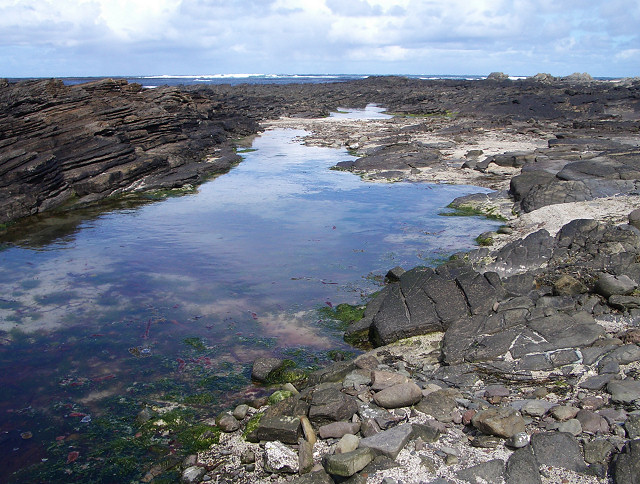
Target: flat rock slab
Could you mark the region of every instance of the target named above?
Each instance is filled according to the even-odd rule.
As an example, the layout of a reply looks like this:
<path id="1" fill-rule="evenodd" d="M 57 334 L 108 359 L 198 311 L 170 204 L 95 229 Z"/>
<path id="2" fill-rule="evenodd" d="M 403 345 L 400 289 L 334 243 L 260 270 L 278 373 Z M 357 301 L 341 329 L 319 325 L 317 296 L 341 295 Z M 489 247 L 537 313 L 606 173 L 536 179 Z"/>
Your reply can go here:
<path id="1" fill-rule="evenodd" d="M 368 465 L 375 457 L 373 450 L 369 448 L 359 448 L 351 452 L 340 454 L 335 454 L 326 456 L 324 462 L 324 466 L 327 473 L 343 477 L 350 477 Z"/>
<path id="2" fill-rule="evenodd" d="M 463 480 L 474 484 L 478 483 L 492 482 L 490 483 L 501 482 L 503 479 L 505 465 L 504 461 L 500 459 L 495 459 L 461 470 L 456 473 L 457 477 Z"/>
<path id="3" fill-rule="evenodd" d="M 607 385 L 607 390 L 611 395 L 612 400 L 617 403 L 629 404 L 640 399 L 640 381 L 630 378 L 623 380 L 612 380 Z"/>
<path id="4" fill-rule="evenodd" d="M 360 440 L 360 448 L 369 448 L 377 454 L 386 456 L 394 460 L 407 443 L 411 437 L 413 429 L 411 424 L 401 424 L 401 425 Z"/>
<path id="5" fill-rule="evenodd" d="M 422 400 L 414 407 L 419 411 L 428 415 L 443 423 L 447 423 L 453 420 L 452 412 L 458 405 L 455 399 L 455 395 L 449 388 L 432 392 L 422 398 Z"/>
<path id="6" fill-rule="evenodd" d="M 531 436 L 531 446 L 534 452 L 537 462 L 541 465 L 546 465 L 554 467 L 559 467 L 582 473 L 587 471 L 588 467 L 583 458 L 581 449 L 579 444 L 573 436 L 567 433 L 557 432 L 536 433 Z"/>
<path id="7" fill-rule="evenodd" d="M 300 418 L 287 416 L 263 416 L 260 420 L 257 433 L 259 439 L 265 441 L 278 441 L 290 444 L 296 444 L 301 434 L 301 423 Z"/>

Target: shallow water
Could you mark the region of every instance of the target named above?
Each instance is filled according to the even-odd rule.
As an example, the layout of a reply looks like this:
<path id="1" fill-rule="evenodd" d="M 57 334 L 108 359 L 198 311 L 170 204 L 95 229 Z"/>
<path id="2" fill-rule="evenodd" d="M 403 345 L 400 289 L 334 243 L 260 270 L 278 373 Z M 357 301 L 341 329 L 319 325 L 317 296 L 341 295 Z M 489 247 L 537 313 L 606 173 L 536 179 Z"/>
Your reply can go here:
<path id="1" fill-rule="evenodd" d="M 352 158 L 345 150 L 303 146 L 304 131 L 270 130 L 257 137 L 241 164 L 228 173 L 201 186 L 197 193 L 131 207 L 85 211 L 78 221 L 77 214 L 50 218 L 0 251 L 0 355 L 2 394 L 0 401 L 0 480 L 10 472 L 45 458 L 43 466 L 55 466 L 81 479 L 76 463 L 63 463 L 68 451 L 81 450 L 78 465 L 108 438 L 95 432 L 99 424 L 129 435 L 141 402 L 198 402 L 200 413 L 214 415 L 219 409 L 261 389 L 249 382 L 251 362 L 258 356 L 274 354 L 296 360 L 303 367 L 324 364 L 329 350 L 353 350 L 341 340 L 341 328 L 319 316 L 318 308 L 357 302 L 379 288 L 379 279 L 393 266 L 433 265 L 454 252 L 473 247 L 473 237 L 497 224 L 480 218 L 438 216 L 454 197 L 485 190 L 476 187 L 406 183 L 366 183 L 353 174 L 329 169 L 338 162 Z"/>

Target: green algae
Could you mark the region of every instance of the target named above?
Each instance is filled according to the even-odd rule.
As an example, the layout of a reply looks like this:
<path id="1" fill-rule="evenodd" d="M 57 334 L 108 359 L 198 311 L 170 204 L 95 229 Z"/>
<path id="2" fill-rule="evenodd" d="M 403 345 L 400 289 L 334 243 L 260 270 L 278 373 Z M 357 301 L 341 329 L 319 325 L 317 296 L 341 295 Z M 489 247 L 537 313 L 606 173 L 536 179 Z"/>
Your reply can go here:
<path id="1" fill-rule="evenodd" d="M 299 367 L 295 361 L 286 358 L 280 367 L 273 370 L 266 376 L 266 384 L 283 384 L 285 383 L 300 384 L 307 380 L 307 372 Z"/>
<path id="2" fill-rule="evenodd" d="M 365 305 L 351 305 L 346 303 L 342 303 L 334 307 L 323 307 L 318 309 L 319 314 L 322 316 L 342 323 L 348 325 L 354 322 L 358 321 L 364 317 Z"/>
<path id="3" fill-rule="evenodd" d="M 458 205 L 450 204 L 446 207 L 454 210 L 452 211 L 439 213 L 440 216 L 459 216 L 463 217 L 478 216 L 484 217 L 491 220 L 508 221 L 505 217 L 498 213 L 496 207 L 492 207 L 484 210 L 471 205 Z"/>
<path id="4" fill-rule="evenodd" d="M 188 337 L 183 340 L 184 344 L 193 348 L 197 351 L 200 352 L 204 351 L 208 348 L 207 347 L 204 343 L 201 338 L 197 337 Z"/>
<path id="5" fill-rule="evenodd" d="M 293 392 L 288 390 L 278 390 L 269 396 L 267 403 L 270 405 L 274 405 L 293 396 Z"/>
<path id="6" fill-rule="evenodd" d="M 257 430 L 261 419 L 264 414 L 263 411 L 252 416 L 247 423 L 245 428 L 243 432 L 243 437 L 246 441 L 248 435 Z"/>

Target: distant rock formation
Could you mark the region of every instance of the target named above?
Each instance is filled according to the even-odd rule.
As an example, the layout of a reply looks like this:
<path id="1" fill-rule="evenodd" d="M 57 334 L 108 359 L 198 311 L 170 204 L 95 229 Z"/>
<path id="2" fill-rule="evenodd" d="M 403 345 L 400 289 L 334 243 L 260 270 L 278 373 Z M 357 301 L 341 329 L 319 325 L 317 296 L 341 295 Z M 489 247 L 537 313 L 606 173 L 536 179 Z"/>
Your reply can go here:
<path id="1" fill-rule="evenodd" d="M 257 124 L 253 121 L 214 107 L 210 100 L 168 86 L 146 91 L 139 85 L 120 80 L 106 79 L 78 86 L 65 86 L 61 80 L 24 81 L 16 83 L 0 82 L 0 224 L 62 205 L 92 202 L 124 191 L 178 187 L 188 183 L 195 183 L 212 174 L 226 171 L 239 159 L 226 143 L 226 139 L 256 132 Z"/>

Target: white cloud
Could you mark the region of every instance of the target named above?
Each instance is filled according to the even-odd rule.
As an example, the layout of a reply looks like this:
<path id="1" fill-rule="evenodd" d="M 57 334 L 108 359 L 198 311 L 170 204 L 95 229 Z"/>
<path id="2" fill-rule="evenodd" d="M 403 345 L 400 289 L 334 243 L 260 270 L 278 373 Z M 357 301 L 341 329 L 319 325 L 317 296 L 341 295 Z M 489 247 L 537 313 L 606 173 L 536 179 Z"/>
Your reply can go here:
<path id="1" fill-rule="evenodd" d="M 307 72 L 432 73 L 450 72 L 485 73 L 498 69 L 513 74 L 534 74 L 538 72 L 573 68 L 599 75 L 638 75 L 637 67 L 623 60 L 637 58 L 628 53 L 640 49 L 640 3 L 621 0 L 451 0 L 0 0 L 0 75 L 60 75 L 132 73 L 195 73 L 232 71 Z"/>

